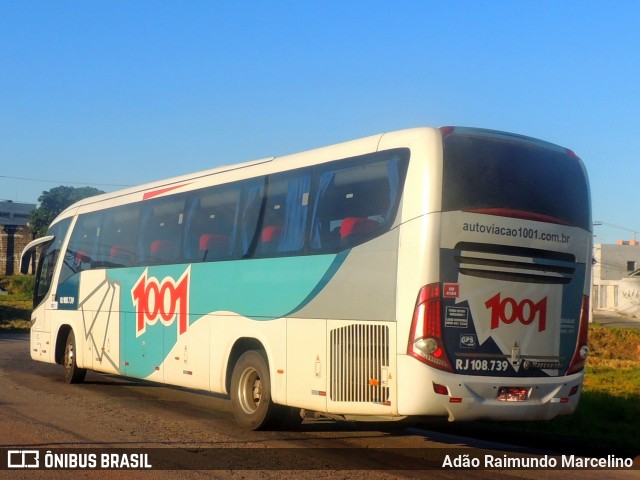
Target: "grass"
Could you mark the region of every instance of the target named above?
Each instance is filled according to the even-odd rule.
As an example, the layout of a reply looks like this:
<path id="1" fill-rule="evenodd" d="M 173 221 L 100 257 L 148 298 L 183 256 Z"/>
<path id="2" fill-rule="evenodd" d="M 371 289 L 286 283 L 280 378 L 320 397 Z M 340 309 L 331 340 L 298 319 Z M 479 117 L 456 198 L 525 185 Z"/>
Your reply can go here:
<path id="1" fill-rule="evenodd" d="M 640 425 L 640 330 L 635 329 L 615 328 L 593 325 L 590 329 L 590 354 L 588 358 L 583 393 L 579 407 L 573 416 L 558 419 L 558 428 L 568 427 L 578 430 L 585 447 L 595 450 L 611 450 L 611 453 L 626 452 L 632 455 L 640 455 L 640 436 L 638 432 Z"/>
<path id="2" fill-rule="evenodd" d="M 0 277 L 0 289 L 8 294 L 0 294 L 0 331 L 6 331 L 25 332 L 29 330 L 32 305 L 32 299 L 35 280 L 33 276 L 27 275 L 6 276 Z"/>
<path id="3" fill-rule="evenodd" d="M 488 439 L 569 453 L 599 456 L 610 454 L 635 456 L 640 454 L 640 360 L 640 330 L 590 325 L 589 342 L 590 355 L 587 362 L 585 381 L 580 403 L 575 413 L 571 416 L 558 417 L 548 422 L 479 422 L 446 424 L 444 429 L 456 433 L 482 436 Z M 0 277 L 0 287 L 10 293 L 0 296 L 0 331 L 12 331 L 25 332 L 29 329 L 32 306 L 33 276 L 28 276 Z"/>

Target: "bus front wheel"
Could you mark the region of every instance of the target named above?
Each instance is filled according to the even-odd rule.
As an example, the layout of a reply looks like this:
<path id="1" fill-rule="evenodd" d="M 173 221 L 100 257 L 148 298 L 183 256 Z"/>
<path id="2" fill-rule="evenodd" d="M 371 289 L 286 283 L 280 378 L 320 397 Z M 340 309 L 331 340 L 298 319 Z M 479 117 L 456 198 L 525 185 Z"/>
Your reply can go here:
<path id="1" fill-rule="evenodd" d="M 74 333 L 70 330 L 66 340 L 66 342 L 63 359 L 63 365 L 65 369 L 65 381 L 70 384 L 83 382 L 86 374 L 86 369 L 79 368 L 77 364 L 76 357 L 77 350 Z"/>
<path id="2" fill-rule="evenodd" d="M 231 394 L 232 410 L 237 421 L 242 427 L 252 430 L 257 430 L 270 427 L 276 419 L 277 413 L 277 405 L 272 402 L 270 389 L 271 385 L 268 365 L 263 353 L 251 349 L 240 356 L 233 370 L 231 382 Z"/>

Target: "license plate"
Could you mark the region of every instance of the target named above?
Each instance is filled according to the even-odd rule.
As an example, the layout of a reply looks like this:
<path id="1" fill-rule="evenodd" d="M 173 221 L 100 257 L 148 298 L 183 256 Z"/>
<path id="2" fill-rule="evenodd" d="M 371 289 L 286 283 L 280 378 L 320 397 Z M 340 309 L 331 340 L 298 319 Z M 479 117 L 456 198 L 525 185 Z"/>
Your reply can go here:
<path id="1" fill-rule="evenodd" d="M 497 397 L 499 401 L 512 402 L 520 402 L 528 400 L 530 388 L 526 387 L 500 387 L 498 391 L 498 395 Z"/>

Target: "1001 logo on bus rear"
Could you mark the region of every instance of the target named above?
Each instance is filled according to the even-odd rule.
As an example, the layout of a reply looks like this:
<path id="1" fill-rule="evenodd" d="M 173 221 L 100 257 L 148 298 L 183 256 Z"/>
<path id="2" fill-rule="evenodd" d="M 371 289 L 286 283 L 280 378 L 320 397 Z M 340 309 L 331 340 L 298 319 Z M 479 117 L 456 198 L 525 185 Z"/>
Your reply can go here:
<path id="1" fill-rule="evenodd" d="M 502 298 L 500 292 L 485 302 L 485 307 L 491 311 L 491 329 L 499 328 L 501 323 L 509 325 L 517 321 L 523 325 L 529 325 L 537 321 L 538 325 L 538 331 L 542 333 L 546 328 L 547 302 L 547 297 L 545 297 L 537 303 L 529 299 L 525 299 L 519 302 L 511 297 Z"/>

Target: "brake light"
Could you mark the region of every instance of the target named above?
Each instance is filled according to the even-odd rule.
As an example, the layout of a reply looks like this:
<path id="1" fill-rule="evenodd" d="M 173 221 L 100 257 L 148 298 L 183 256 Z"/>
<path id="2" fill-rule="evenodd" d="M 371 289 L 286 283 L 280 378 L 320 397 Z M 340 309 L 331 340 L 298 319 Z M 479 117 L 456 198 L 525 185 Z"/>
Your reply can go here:
<path id="1" fill-rule="evenodd" d="M 426 364 L 445 371 L 453 372 L 444 348 L 442 337 L 441 314 L 441 287 L 439 283 L 433 283 L 422 288 L 419 293 L 414 310 L 413 318 L 409 337 L 407 354 Z"/>
<path id="2" fill-rule="evenodd" d="M 445 396 L 449 394 L 448 389 L 447 387 L 443 385 L 437 384 L 434 382 L 433 383 L 434 393 L 441 395 L 445 395 Z"/>
<path id="3" fill-rule="evenodd" d="M 580 160 L 579 156 L 576 153 L 569 149 L 565 149 L 568 155 L 572 158 L 576 160 Z"/>
<path id="4" fill-rule="evenodd" d="M 575 350 L 571 362 L 567 371 L 567 375 L 573 374 L 579 372 L 584 368 L 588 354 L 588 333 L 589 311 L 589 296 L 583 296 L 582 308 L 577 341 Z"/>
<path id="5" fill-rule="evenodd" d="M 454 132 L 455 127 L 451 126 L 444 126 L 439 129 L 443 138 Z"/>

